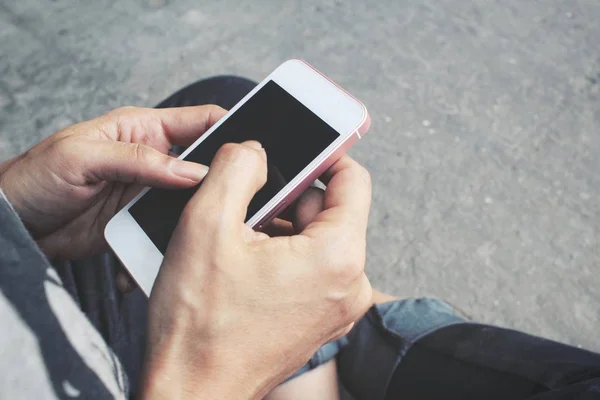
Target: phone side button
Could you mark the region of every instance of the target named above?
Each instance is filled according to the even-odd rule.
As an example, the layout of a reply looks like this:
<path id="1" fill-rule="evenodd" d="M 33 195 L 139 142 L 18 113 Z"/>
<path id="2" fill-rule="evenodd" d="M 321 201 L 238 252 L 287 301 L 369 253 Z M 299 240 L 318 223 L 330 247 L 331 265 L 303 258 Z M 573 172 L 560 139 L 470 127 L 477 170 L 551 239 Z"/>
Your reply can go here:
<path id="1" fill-rule="evenodd" d="M 262 230 L 262 228 L 280 213 L 287 207 L 287 203 L 286 201 L 282 201 L 279 205 L 266 216 L 257 227 L 257 230 Z"/>

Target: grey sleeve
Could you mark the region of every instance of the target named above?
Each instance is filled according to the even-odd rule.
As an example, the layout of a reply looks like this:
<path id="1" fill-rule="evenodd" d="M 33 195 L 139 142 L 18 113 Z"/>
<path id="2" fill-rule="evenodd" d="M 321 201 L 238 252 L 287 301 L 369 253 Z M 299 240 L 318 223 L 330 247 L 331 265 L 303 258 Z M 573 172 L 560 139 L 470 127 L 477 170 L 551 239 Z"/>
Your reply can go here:
<path id="1" fill-rule="evenodd" d="M 0 399 L 74 399 L 126 399 L 129 393 L 127 379 L 120 362 L 65 289 L 58 275 L 32 239 L 14 211 L 0 191 L 0 319 L 2 326 L 0 333 Z"/>

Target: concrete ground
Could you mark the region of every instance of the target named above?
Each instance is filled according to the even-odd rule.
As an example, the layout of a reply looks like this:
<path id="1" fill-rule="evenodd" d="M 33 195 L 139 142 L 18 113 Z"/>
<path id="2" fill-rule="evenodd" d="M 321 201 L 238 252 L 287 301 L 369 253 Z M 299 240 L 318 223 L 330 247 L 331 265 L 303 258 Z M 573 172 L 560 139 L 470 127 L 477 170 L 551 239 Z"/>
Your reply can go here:
<path id="1" fill-rule="evenodd" d="M 600 2 L 596 0 L 503 0 L 390 0 L 386 1 L 332 0 L 274 1 L 206 0 L 102 0 L 79 2 L 64 0 L 0 0 L 0 160 L 15 155 L 60 128 L 122 105 L 153 105 L 182 85 L 208 75 L 234 73 L 260 80 L 284 59 L 303 57 L 366 102 L 373 116 L 372 132 L 351 151 L 373 173 L 374 193 L 369 234 L 368 273 L 377 287 L 400 296 L 437 296 L 447 299 L 481 321 L 517 329 L 600 351 L 600 242 Z"/>

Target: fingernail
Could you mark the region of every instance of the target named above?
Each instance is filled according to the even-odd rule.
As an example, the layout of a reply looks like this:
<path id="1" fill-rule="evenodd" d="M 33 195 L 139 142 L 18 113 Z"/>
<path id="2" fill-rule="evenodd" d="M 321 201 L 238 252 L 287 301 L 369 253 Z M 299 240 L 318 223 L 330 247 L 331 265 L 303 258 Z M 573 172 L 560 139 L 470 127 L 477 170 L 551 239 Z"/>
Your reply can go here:
<path id="1" fill-rule="evenodd" d="M 264 150 L 260 142 L 252 140 L 251 141 L 247 141 L 243 143 L 242 144 L 255 149 L 258 150 Z"/>
<path id="2" fill-rule="evenodd" d="M 201 181 L 206 175 L 208 171 L 208 167 L 198 163 L 189 162 L 178 160 L 171 163 L 171 170 L 174 174 L 183 178 L 191 180 L 197 182 Z"/>

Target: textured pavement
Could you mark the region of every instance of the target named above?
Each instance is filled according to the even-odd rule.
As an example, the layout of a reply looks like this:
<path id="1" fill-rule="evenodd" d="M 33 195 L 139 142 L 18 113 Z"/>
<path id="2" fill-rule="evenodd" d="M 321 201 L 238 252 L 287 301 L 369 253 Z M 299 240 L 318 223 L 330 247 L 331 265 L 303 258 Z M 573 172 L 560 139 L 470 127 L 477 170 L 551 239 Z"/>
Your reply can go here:
<path id="1" fill-rule="evenodd" d="M 184 84 L 209 75 L 234 73 L 260 80 L 286 58 L 305 58 L 364 101 L 374 117 L 371 132 L 351 153 L 372 171 L 374 193 L 369 234 L 368 273 L 376 286 L 399 296 L 436 296 L 445 298 L 480 321 L 502 325 L 600 351 L 600 282 L 598 228 L 600 221 L 600 4 L 597 0 L 496 1 L 431 0 L 345 1 L 130 0 L 126 1 L 0 0 L 0 160 L 20 152 L 58 129 L 122 105 L 153 105 Z"/>

